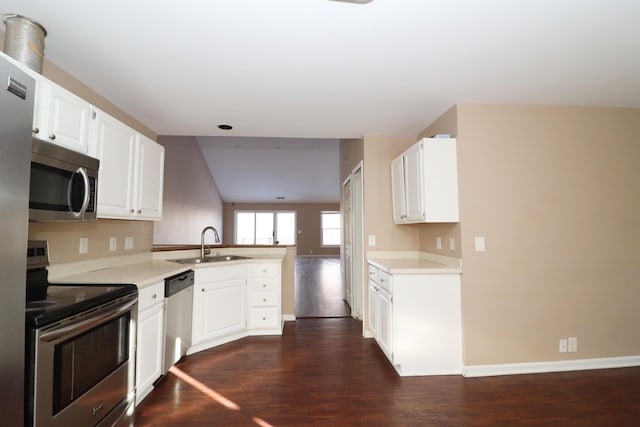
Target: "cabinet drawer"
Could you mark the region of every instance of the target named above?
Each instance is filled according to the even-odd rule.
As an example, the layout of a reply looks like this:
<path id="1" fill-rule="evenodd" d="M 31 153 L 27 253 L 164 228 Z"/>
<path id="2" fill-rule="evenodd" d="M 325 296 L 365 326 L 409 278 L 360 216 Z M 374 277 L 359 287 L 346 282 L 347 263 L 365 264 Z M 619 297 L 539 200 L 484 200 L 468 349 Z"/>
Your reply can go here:
<path id="1" fill-rule="evenodd" d="M 280 270 L 281 268 L 280 264 L 274 263 L 267 264 L 248 264 L 248 273 L 250 277 L 257 277 L 276 276 L 280 274 Z"/>
<path id="2" fill-rule="evenodd" d="M 258 278 L 252 277 L 248 279 L 248 287 L 249 291 L 274 291 L 276 292 L 280 291 L 280 279 L 277 275 L 276 277 L 264 277 Z"/>
<path id="3" fill-rule="evenodd" d="M 276 307 L 262 307 L 258 308 L 251 308 L 249 316 L 250 328 L 271 328 L 280 326 L 280 322 L 279 309 Z"/>
<path id="4" fill-rule="evenodd" d="M 377 282 L 380 286 L 380 287 L 384 289 L 391 294 L 392 290 L 392 276 L 389 274 L 385 272 L 380 270 L 379 272 L 378 270 L 378 282 Z"/>
<path id="5" fill-rule="evenodd" d="M 162 303 L 164 299 L 164 282 L 159 282 L 152 285 L 139 289 L 138 296 L 138 310 L 141 311 L 155 304 Z"/>
<path id="6" fill-rule="evenodd" d="M 368 265 L 368 276 L 370 280 L 377 283 L 378 281 L 378 269 L 375 267 L 371 265 Z"/>
<path id="7" fill-rule="evenodd" d="M 195 282 L 197 283 L 223 281 L 223 280 L 244 279 L 246 276 L 246 266 L 241 264 L 236 265 L 222 266 L 216 265 L 198 266 L 195 270 Z"/>
<path id="8" fill-rule="evenodd" d="M 249 302 L 250 306 L 255 307 L 263 307 L 272 306 L 276 307 L 279 306 L 280 296 L 278 292 L 251 292 L 249 295 Z"/>

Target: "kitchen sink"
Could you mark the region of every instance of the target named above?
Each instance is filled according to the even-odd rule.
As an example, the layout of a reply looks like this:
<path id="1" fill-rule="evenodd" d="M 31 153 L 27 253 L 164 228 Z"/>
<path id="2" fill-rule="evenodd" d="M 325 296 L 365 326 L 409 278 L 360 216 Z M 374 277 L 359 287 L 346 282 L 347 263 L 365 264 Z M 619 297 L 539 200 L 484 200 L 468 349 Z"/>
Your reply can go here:
<path id="1" fill-rule="evenodd" d="M 173 259 L 168 261 L 170 261 L 182 264 L 195 264 L 210 263 L 230 261 L 249 259 L 252 257 L 241 256 L 237 255 L 219 255 L 221 256 L 199 257 L 195 258 Z"/>

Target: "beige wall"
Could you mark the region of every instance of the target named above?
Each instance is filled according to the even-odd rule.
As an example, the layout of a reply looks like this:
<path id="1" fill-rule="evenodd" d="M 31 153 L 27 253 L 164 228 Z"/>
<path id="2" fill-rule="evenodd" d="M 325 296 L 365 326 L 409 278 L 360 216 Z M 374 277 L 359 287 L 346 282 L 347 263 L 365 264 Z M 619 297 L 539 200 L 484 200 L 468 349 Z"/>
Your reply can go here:
<path id="1" fill-rule="evenodd" d="M 365 251 L 419 251 L 419 225 L 394 225 L 392 218 L 391 193 L 390 162 L 409 146 L 416 141 L 416 136 L 382 136 L 366 135 L 364 139 L 364 187 Z M 368 238 L 371 234 L 376 236 L 376 247 L 368 246 Z"/>
<path id="2" fill-rule="evenodd" d="M 148 221 L 98 220 L 89 222 L 79 223 L 29 223 L 29 240 L 47 240 L 49 244 L 50 263 L 55 264 L 114 256 L 120 256 L 143 252 L 150 252 L 152 245 L 152 223 Z M 79 241 L 81 237 L 88 238 L 88 253 L 79 255 Z M 134 249 L 124 251 L 124 237 L 134 237 Z M 109 237 L 117 237 L 117 251 L 109 251 Z"/>
<path id="3" fill-rule="evenodd" d="M 201 232 L 208 225 L 214 226 L 218 230 L 221 240 L 223 236 L 223 202 L 214 180 L 200 150 L 196 137 L 167 136 L 158 136 L 158 142 L 165 147 L 165 171 L 163 209 L 163 220 L 154 224 L 153 240 L 154 244 L 200 244 Z M 210 244 L 214 243 L 213 233 L 207 231 L 206 242 Z"/>
<path id="4" fill-rule="evenodd" d="M 341 163 L 340 166 L 340 183 L 342 184 L 351 173 L 356 166 L 364 159 L 363 146 L 363 139 L 342 139 L 339 146 Z"/>
<path id="5" fill-rule="evenodd" d="M 458 136 L 463 273 L 462 278 L 465 364 L 472 365 L 640 355 L 640 340 L 638 336 L 640 291 L 636 242 L 640 241 L 640 166 L 640 110 L 626 109 L 476 105 L 462 104 L 458 108 Z M 578 336 L 578 353 L 558 353 L 558 338 Z M 487 252 L 474 252 L 475 236 L 486 237 Z"/>
<path id="6" fill-rule="evenodd" d="M 340 207 L 338 203 L 321 203 L 317 204 L 309 203 L 224 203 L 224 243 L 231 245 L 234 241 L 235 217 L 234 212 L 237 210 L 287 210 L 296 211 L 297 225 L 298 232 L 297 237 L 297 255 L 339 255 L 340 251 L 339 247 L 321 248 L 321 224 L 320 215 L 321 211 L 339 211 Z"/>
<path id="7" fill-rule="evenodd" d="M 472 365 L 551 361 L 640 355 L 637 327 L 640 322 L 640 291 L 635 242 L 640 241 L 640 167 L 640 109 L 625 109 L 461 104 L 451 109 L 417 136 L 364 136 L 365 184 L 365 234 L 377 236 L 377 247 L 368 250 L 419 250 L 461 257 L 463 265 L 462 284 L 465 365 Z M 391 219 L 389 162 L 417 139 L 437 133 L 449 133 L 458 139 L 460 224 L 394 225 Z M 578 336 L 578 353 L 558 353 L 558 339 Z M 474 237 L 486 237 L 487 252 L 474 252 Z M 456 251 L 448 251 L 448 237 L 456 238 Z M 435 239 L 442 236 L 445 249 L 435 250 Z"/>

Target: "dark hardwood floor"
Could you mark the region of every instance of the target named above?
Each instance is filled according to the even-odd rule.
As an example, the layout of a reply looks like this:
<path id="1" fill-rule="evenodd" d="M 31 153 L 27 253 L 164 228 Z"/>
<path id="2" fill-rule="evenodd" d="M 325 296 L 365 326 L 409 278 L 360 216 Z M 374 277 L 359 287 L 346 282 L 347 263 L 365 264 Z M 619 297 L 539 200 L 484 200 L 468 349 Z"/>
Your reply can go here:
<path id="1" fill-rule="evenodd" d="M 350 306 L 343 300 L 344 288 L 339 257 L 296 257 L 295 270 L 295 317 L 341 317 L 350 316 Z"/>
<path id="2" fill-rule="evenodd" d="M 350 318 L 302 319 L 287 323 L 282 337 L 250 337 L 187 357 L 176 365 L 174 373 L 169 373 L 137 409 L 137 426 L 479 426 L 640 426 L 640 368 L 634 368 L 480 378 L 464 378 L 460 376 L 422 377 L 398 377 L 373 340 L 361 338 L 362 323 Z"/>

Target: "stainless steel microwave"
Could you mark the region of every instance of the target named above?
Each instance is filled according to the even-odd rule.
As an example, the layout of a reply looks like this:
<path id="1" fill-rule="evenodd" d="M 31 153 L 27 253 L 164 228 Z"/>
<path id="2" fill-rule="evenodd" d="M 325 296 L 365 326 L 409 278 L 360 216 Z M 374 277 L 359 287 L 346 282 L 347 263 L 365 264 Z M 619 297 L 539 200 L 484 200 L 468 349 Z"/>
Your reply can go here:
<path id="1" fill-rule="evenodd" d="M 29 220 L 39 222 L 91 221 L 96 219 L 99 160 L 48 142 L 33 138 L 32 143 L 29 201 Z"/>

